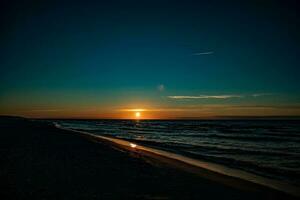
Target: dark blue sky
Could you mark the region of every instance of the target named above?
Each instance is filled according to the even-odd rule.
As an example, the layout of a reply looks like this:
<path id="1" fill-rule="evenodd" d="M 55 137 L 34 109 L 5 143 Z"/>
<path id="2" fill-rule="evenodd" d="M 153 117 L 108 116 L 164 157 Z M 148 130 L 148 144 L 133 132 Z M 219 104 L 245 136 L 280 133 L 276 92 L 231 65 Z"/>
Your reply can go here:
<path id="1" fill-rule="evenodd" d="M 48 116 L 47 110 L 53 110 L 59 117 L 60 111 L 71 105 L 76 106 L 88 116 L 88 110 L 107 106 L 114 110 L 125 107 L 157 107 L 171 110 L 179 107 L 184 110 L 189 106 L 214 106 L 218 105 L 235 106 L 281 106 L 279 114 L 299 114 L 299 92 L 300 86 L 298 78 L 300 74 L 299 49 L 299 30 L 300 24 L 297 1 L 175 1 L 111 1 L 104 3 L 100 1 L 42 1 L 44 2 L 32 1 L 20 2 L 4 1 L 1 7 L 2 19 L 1 45 L 0 106 L 5 114 L 17 114 L 33 116 Z M 286 107 L 294 109 L 295 113 L 283 112 Z M 220 113 L 211 111 L 208 113 L 226 115 L 226 111 Z M 96 115 L 102 116 L 103 111 L 100 109 Z M 46 113 L 31 114 L 35 110 Z M 201 111 L 190 115 L 201 116 Z M 157 90 L 158 85 L 163 85 L 163 89 Z M 110 111 L 105 111 L 105 116 L 109 116 Z M 248 111 L 236 113 L 245 115 Z M 76 116 L 76 112 L 67 116 Z M 181 96 L 181 98 L 171 98 L 174 96 Z M 277 114 L 273 111 L 268 114 Z M 215 98 L 221 96 L 225 98 Z"/>

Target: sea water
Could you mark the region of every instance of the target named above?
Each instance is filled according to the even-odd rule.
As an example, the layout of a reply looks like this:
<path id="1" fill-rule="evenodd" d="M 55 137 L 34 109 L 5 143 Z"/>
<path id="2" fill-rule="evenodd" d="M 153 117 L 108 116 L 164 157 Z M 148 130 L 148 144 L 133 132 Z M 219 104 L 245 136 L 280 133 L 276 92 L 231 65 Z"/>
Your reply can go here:
<path id="1" fill-rule="evenodd" d="M 203 160 L 219 164 L 238 169 L 258 175 L 269 178 L 282 181 L 300 187 L 300 120 L 137 120 L 55 120 L 56 123 L 65 128 L 89 132 L 93 134 L 124 139 L 146 146 L 171 152 L 196 159 Z"/>

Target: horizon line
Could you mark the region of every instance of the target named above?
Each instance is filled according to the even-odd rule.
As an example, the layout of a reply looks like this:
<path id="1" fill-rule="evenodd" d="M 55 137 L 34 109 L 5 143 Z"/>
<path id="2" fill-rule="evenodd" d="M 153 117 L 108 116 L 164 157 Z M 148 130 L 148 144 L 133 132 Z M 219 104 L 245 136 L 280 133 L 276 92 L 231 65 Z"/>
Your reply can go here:
<path id="1" fill-rule="evenodd" d="M 106 118 L 86 117 L 31 117 L 12 115 L 0 115 L 0 118 L 20 118 L 38 120 L 133 120 L 137 121 L 150 120 L 206 120 L 227 119 L 299 119 L 300 121 L 300 115 L 276 115 L 256 116 L 251 116 L 243 115 L 229 116 L 231 115 L 223 116 L 213 116 L 193 117 L 185 117 L 155 118 L 142 118 L 138 119 L 134 118 Z"/>
<path id="2" fill-rule="evenodd" d="M 153 120 L 209 120 L 236 119 L 236 120 L 243 119 L 279 119 L 277 120 L 284 119 L 282 120 L 287 119 L 300 120 L 300 116 L 286 115 L 278 115 L 274 116 L 215 116 L 207 117 L 209 116 L 203 117 L 184 117 L 164 118 L 142 118 L 138 119 L 134 118 L 96 118 L 90 117 L 92 118 L 84 117 L 39 117 L 41 118 L 34 117 L 32 118 L 24 117 L 29 119 L 54 120 L 132 120 L 136 121 Z"/>

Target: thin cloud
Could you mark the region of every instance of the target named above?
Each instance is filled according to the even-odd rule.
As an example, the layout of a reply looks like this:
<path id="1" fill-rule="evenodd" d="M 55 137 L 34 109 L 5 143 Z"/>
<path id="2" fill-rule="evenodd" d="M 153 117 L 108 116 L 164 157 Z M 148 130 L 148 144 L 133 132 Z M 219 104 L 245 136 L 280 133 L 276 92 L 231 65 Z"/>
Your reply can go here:
<path id="1" fill-rule="evenodd" d="M 253 97 L 257 97 L 266 96 L 273 95 L 270 93 L 258 93 L 250 95 Z"/>
<path id="2" fill-rule="evenodd" d="M 36 110 L 30 110 L 26 112 L 58 112 L 63 110 L 61 109 L 38 109 Z"/>
<path id="3" fill-rule="evenodd" d="M 268 93 L 254 93 L 256 94 L 242 95 L 201 95 L 193 96 L 195 95 L 187 96 L 178 95 L 176 96 L 168 96 L 168 98 L 173 99 L 225 99 L 236 98 L 253 97 L 259 97 L 272 95 L 274 94 Z"/>
<path id="4" fill-rule="evenodd" d="M 241 98 L 244 96 L 240 95 L 200 95 L 198 96 L 168 96 L 168 98 L 173 99 L 222 99 L 237 98 Z"/>
<path id="5" fill-rule="evenodd" d="M 206 52 L 200 52 L 192 54 L 192 55 L 196 56 L 205 55 L 215 54 L 214 53 L 213 51 L 208 51 Z"/>
<path id="6" fill-rule="evenodd" d="M 237 110 L 252 109 L 271 109 L 275 110 L 280 109 L 291 109 L 298 110 L 300 109 L 300 105 L 242 105 L 222 104 L 209 104 L 205 105 L 187 105 L 179 107 L 172 107 L 154 108 L 136 109 L 128 108 L 118 109 L 115 111 L 128 112 L 167 112 L 171 111 L 175 112 L 190 111 L 194 111 L 213 110 L 221 110 L 219 109 L 228 110 L 234 110 L 239 109 Z"/>
<path id="7" fill-rule="evenodd" d="M 147 109 L 137 109 L 126 108 L 122 109 L 117 109 L 117 111 L 126 112 L 144 112 L 149 110 Z"/>
<path id="8" fill-rule="evenodd" d="M 125 108 L 123 109 L 117 109 L 117 111 L 126 112 L 160 112 L 175 111 L 186 111 L 190 109 L 182 108 L 156 108 L 140 109 L 135 109 Z"/>

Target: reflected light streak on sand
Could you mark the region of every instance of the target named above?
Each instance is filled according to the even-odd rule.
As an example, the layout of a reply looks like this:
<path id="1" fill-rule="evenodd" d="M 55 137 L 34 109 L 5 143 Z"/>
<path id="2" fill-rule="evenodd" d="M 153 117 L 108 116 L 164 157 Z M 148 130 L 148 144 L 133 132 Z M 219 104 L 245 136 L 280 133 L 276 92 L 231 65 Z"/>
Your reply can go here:
<path id="1" fill-rule="evenodd" d="M 133 143 L 128 144 L 131 145 L 129 146 L 133 148 L 137 147 L 137 145 Z"/>

